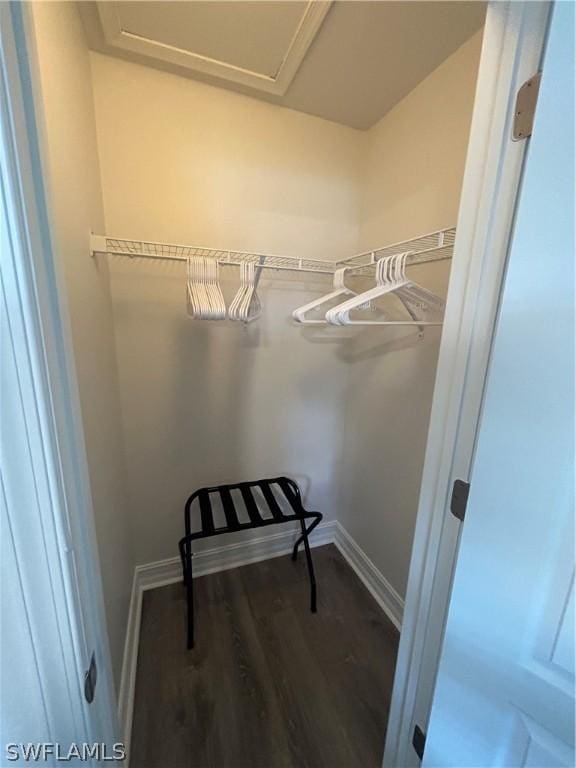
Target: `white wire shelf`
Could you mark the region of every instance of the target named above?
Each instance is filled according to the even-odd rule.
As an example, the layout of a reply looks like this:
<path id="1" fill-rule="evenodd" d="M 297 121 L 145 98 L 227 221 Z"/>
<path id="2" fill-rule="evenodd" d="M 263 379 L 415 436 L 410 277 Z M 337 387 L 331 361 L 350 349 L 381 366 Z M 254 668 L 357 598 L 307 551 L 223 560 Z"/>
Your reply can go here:
<path id="1" fill-rule="evenodd" d="M 323 274 L 333 274 L 337 268 L 346 267 L 360 274 L 369 273 L 372 266 L 381 258 L 403 252 L 409 251 L 410 255 L 407 260 L 407 266 L 452 258 L 456 229 L 452 227 L 407 240 L 388 245 L 336 261 L 293 257 L 245 251 L 218 249 L 204 247 L 120 238 L 91 234 L 91 255 L 104 254 L 123 257 L 175 261 L 185 261 L 190 257 L 196 256 L 216 259 L 221 265 L 239 265 L 243 262 L 252 262 L 261 268 L 268 269 Z"/>
<path id="2" fill-rule="evenodd" d="M 355 270 L 367 272 L 379 259 L 408 251 L 410 255 L 407 260 L 407 266 L 443 260 L 451 258 L 455 241 L 456 227 L 450 227 L 408 240 L 402 241 L 358 254 L 337 262 L 337 267 L 348 267 Z"/>
<path id="3" fill-rule="evenodd" d="M 185 245 L 161 243 L 149 241 L 139 241 L 91 234 L 91 249 L 92 255 L 99 253 L 124 257 L 177 261 L 185 261 L 190 257 L 202 257 L 216 259 L 221 265 L 239 265 L 244 262 L 252 262 L 263 268 L 278 270 L 285 270 L 326 274 L 333 274 L 335 266 L 333 262 L 321 260 L 276 255 L 245 251 L 237 251 Z"/>

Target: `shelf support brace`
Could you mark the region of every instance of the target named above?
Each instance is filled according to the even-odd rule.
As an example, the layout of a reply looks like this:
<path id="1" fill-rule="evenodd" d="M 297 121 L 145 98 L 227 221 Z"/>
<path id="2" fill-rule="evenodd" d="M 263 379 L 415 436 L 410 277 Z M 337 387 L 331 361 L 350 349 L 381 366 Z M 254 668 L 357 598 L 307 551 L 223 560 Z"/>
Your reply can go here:
<path id="1" fill-rule="evenodd" d="M 256 290 L 258 286 L 265 261 L 265 256 L 261 255 L 258 262 L 256 269 L 254 284 L 254 290 Z"/>
<path id="2" fill-rule="evenodd" d="M 101 235 L 97 235 L 91 232 L 90 233 L 90 253 L 91 257 L 95 257 L 97 253 L 102 253 L 106 254 L 107 250 L 106 237 Z"/>

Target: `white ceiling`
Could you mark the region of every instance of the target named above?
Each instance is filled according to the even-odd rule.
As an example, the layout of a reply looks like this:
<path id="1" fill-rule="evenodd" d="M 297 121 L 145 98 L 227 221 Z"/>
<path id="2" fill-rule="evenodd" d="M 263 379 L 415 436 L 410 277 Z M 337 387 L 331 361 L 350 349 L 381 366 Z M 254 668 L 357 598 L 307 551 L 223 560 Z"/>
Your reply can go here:
<path id="1" fill-rule="evenodd" d="M 375 123 L 482 25 L 486 3 L 470 1 L 342 0 L 323 2 L 221 0 L 217 2 L 164 0 L 160 2 L 79 2 L 90 46 L 96 50 L 236 90 L 356 128 L 366 129 Z"/>

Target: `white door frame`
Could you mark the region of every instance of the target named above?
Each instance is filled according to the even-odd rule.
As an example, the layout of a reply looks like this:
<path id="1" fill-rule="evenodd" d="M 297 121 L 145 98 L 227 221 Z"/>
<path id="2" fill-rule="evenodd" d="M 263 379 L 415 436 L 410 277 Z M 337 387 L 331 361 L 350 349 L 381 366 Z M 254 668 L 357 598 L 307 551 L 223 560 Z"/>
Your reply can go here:
<path id="1" fill-rule="evenodd" d="M 69 703 L 79 719 L 76 730 L 78 741 L 115 743 L 118 739 L 119 728 L 95 535 L 89 477 L 63 280 L 54 250 L 48 193 L 46 187 L 45 136 L 37 86 L 39 79 L 30 16 L 25 3 L 0 3 L 0 114 L 2 179 L 11 248 L 2 253 L 2 282 L 9 305 L 9 322 L 5 338 L 11 340 L 20 388 L 29 448 L 34 457 L 34 480 L 41 517 L 24 530 L 22 525 L 14 529 L 15 545 L 32 578 L 48 580 L 52 586 L 52 601 L 57 614 L 61 637 L 60 648 L 53 647 L 67 670 Z M 94 650 L 98 665 L 98 677 L 94 702 L 88 705 L 84 697 L 83 679 Z M 37 535 L 40 530 L 47 564 L 26 563 L 27 536 Z M 39 593 L 30 587 L 24 593 L 30 617 L 42 617 Z M 50 686 L 50 666 L 39 664 L 38 673 L 44 686 Z M 32 515 L 32 511 L 7 507 L 13 518 Z M 34 643 L 39 649 L 45 641 L 40 628 Z M 63 715 L 57 708 L 50 712 L 56 723 Z"/>
<path id="2" fill-rule="evenodd" d="M 450 493 L 455 479 L 468 480 L 474 453 L 476 433 L 482 405 L 484 386 L 527 141 L 513 142 L 510 138 L 517 88 L 540 68 L 550 7 L 546 2 L 490 2 L 488 7 L 458 223 L 451 276 L 433 400 L 400 643 L 383 764 L 384 768 L 418 766 L 420 762 L 410 742 L 416 722 L 425 732 L 429 718 L 459 540 L 460 524 L 449 512 Z"/>

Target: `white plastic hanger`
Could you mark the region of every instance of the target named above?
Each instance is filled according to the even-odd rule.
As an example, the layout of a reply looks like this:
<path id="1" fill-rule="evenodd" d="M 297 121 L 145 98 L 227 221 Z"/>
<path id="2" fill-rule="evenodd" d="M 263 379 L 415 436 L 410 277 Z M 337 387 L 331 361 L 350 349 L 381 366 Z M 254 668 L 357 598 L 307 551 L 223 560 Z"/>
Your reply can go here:
<path id="1" fill-rule="evenodd" d="M 228 310 L 228 317 L 233 320 L 239 320 L 246 323 L 251 322 L 260 316 L 262 310 L 261 303 L 256 291 L 256 277 L 255 266 L 253 262 L 242 262 L 240 265 L 240 286 Z"/>
<path id="2" fill-rule="evenodd" d="M 206 263 L 208 266 L 209 279 L 208 280 L 209 289 L 212 301 L 213 313 L 213 319 L 222 320 L 226 318 L 227 314 L 225 302 L 220 285 L 219 278 L 220 265 L 218 261 L 214 259 L 207 259 Z"/>
<path id="3" fill-rule="evenodd" d="M 399 254 L 378 260 L 376 267 L 376 284 L 373 288 L 356 295 L 326 312 L 326 321 L 331 324 L 341 325 L 363 324 L 367 321 L 354 321 L 349 318 L 350 312 L 392 291 L 401 285 L 401 275 L 400 262 L 408 254 Z"/>
<path id="4" fill-rule="evenodd" d="M 240 277 L 240 285 L 228 309 L 228 318 L 232 320 L 239 320 L 238 311 L 246 286 L 246 273 L 245 262 L 242 262 L 239 267 Z"/>
<path id="5" fill-rule="evenodd" d="M 203 266 L 199 257 L 190 257 L 187 263 L 187 304 L 188 314 L 196 319 L 204 319 L 210 312 L 210 307 L 203 279 Z"/>
<path id="6" fill-rule="evenodd" d="M 419 322 L 424 325 L 438 325 L 442 323 L 434 322 L 424 321 L 419 315 L 425 313 L 442 314 L 445 308 L 445 300 L 406 277 L 405 269 L 408 253 L 405 253 L 398 264 L 399 274 L 399 287 L 395 288 L 394 292 L 402 302 L 408 312 L 414 320 Z"/>
<path id="7" fill-rule="evenodd" d="M 251 322 L 260 316 L 262 309 L 260 301 L 256 291 L 256 277 L 255 266 L 253 262 L 247 263 L 247 289 L 244 296 L 240 312 L 242 322 Z"/>
<path id="8" fill-rule="evenodd" d="M 199 257 L 192 257 L 187 260 L 187 313 L 196 319 L 210 319 L 215 320 L 226 319 L 226 307 L 224 299 L 219 283 L 219 265 L 216 260 Z"/>
<path id="9" fill-rule="evenodd" d="M 326 319 L 328 323 L 340 325 L 417 325 L 421 327 L 429 325 L 442 325 L 441 321 L 426 321 L 417 316 L 423 312 L 441 313 L 445 306 L 444 300 L 406 277 L 405 271 L 407 258 L 410 254 L 406 252 L 378 260 L 376 267 L 376 286 L 361 294 L 335 307 L 326 314 Z M 351 320 L 349 315 L 352 310 L 360 308 L 365 301 L 370 301 L 388 293 L 394 293 L 400 300 L 411 317 L 412 321 L 380 320 Z"/>
<path id="10" fill-rule="evenodd" d="M 314 325 L 325 324 L 325 320 L 313 320 L 306 317 L 309 312 L 320 307 L 326 303 L 345 295 L 350 295 L 355 296 L 356 292 L 349 288 L 344 283 L 344 276 L 348 268 L 344 267 L 336 270 L 334 274 L 333 285 L 333 291 L 318 298 L 294 310 L 292 314 L 293 319 L 302 324 Z"/>
<path id="11" fill-rule="evenodd" d="M 187 258 L 187 276 L 186 289 L 187 311 L 188 315 L 192 317 L 199 317 L 200 309 L 194 283 L 194 269 L 193 258 Z"/>

